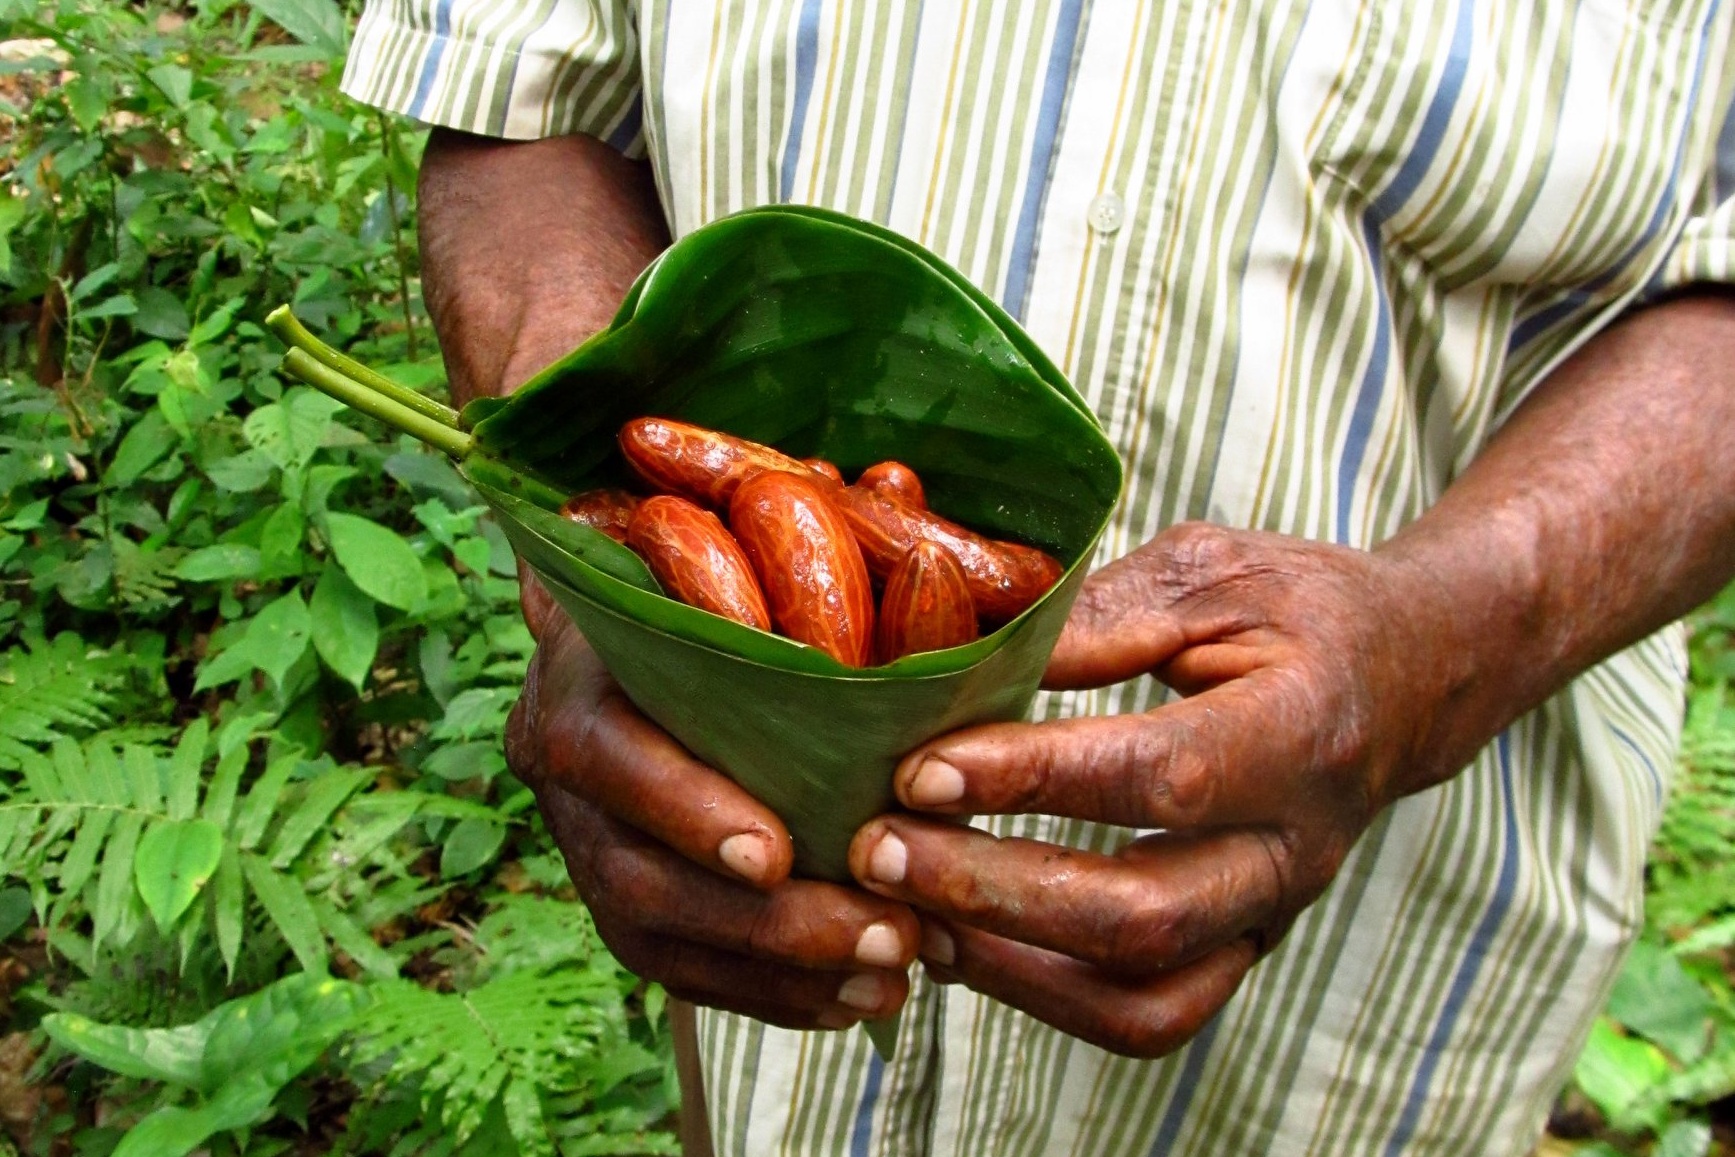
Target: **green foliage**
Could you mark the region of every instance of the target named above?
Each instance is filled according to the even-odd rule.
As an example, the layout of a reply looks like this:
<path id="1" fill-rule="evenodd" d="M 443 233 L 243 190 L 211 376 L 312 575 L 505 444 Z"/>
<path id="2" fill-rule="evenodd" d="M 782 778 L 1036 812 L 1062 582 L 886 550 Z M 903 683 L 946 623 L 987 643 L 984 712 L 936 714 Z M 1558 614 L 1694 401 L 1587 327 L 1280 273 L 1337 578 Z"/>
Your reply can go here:
<path id="1" fill-rule="evenodd" d="M 651 1114 L 640 1108 L 568 1119 L 560 1110 L 573 1097 L 599 1104 L 624 1083 L 662 1075 L 661 1059 L 628 1037 L 624 1002 L 636 983 L 604 952 L 581 908 L 546 901 L 518 900 L 504 905 L 477 930 L 493 975 L 467 991 L 445 995 L 405 982 L 378 987 L 376 1001 L 362 1016 L 351 1060 L 358 1067 L 385 1064 L 390 1075 L 419 1077 L 426 1143 L 466 1144 L 498 1115 L 518 1152 L 525 1155 L 677 1152 L 665 1140 L 645 1135 L 666 1104 L 653 1098 Z"/>
<path id="2" fill-rule="evenodd" d="M 668 1046 L 654 1000 L 603 951 L 569 892 L 525 789 L 506 772 L 499 736 L 533 646 L 517 611 L 514 561 L 504 537 L 451 466 L 276 374 L 281 348 L 260 326 L 265 308 L 285 299 L 323 336 L 421 389 L 442 385 L 413 257 L 416 135 L 335 92 L 348 12 L 331 0 L 199 0 L 191 5 L 0 0 L 0 38 L 31 46 L 0 69 L 0 1034 L 28 1032 L 43 1056 L 31 1080 L 65 1087 L 67 1111 L 38 1115 L 21 1139 L 27 1152 L 278 1154 L 289 1146 L 354 1153 L 668 1153 Z"/>

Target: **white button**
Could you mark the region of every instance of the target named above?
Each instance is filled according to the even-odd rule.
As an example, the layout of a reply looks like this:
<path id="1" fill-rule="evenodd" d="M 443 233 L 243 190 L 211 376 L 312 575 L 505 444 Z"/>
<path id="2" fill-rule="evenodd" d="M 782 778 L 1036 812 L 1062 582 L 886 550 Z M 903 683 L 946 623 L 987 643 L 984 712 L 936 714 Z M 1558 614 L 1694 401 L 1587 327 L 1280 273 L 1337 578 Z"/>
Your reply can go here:
<path id="1" fill-rule="evenodd" d="M 1120 197 L 1112 193 L 1104 193 L 1091 200 L 1087 210 L 1089 225 L 1094 231 L 1106 235 L 1115 233 L 1123 225 L 1125 214 L 1125 205 Z"/>

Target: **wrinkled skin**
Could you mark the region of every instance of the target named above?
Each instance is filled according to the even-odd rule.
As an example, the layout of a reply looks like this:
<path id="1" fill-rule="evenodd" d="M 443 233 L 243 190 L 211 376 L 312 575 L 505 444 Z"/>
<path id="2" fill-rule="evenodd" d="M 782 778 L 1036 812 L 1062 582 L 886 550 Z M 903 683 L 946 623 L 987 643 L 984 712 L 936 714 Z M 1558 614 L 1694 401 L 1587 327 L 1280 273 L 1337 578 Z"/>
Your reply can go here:
<path id="1" fill-rule="evenodd" d="M 1277 535 L 1192 525 L 1173 528 L 1090 578 L 1047 673 L 1051 686 L 1095 687 L 1149 671 L 1190 696 L 1140 715 L 984 727 L 935 739 L 901 765 L 896 789 L 913 812 L 871 821 L 851 847 L 858 888 L 789 880 L 790 837 L 775 817 L 633 710 L 567 621 L 528 583 L 524 609 L 541 643 L 508 736 L 511 767 L 532 789 L 604 938 L 628 966 L 686 998 L 788 1026 L 836 1028 L 895 1010 L 908 992 L 903 968 L 919 952 L 933 975 L 967 984 L 1103 1048 L 1144 1057 L 1172 1051 L 1202 1027 L 1331 880 L 1347 851 L 1384 806 L 1453 776 L 1502 728 L 1596 662 L 1702 602 L 1735 572 L 1735 488 L 1728 486 L 1726 433 L 1735 423 L 1735 306 L 1710 293 L 1644 310 L 1590 342 L 1529 397 L 1430 511 L 1370 553 Z M 522 147 L 436 139 L 424 169 L 423 226 L 428 296 L 458 390 L 503 392 L 600 325 L 660 242 L 644 173 L 569 137 Z M 1037 811 L 1168 830 L 1109 857 L 987 836 L 947 816 Z M 502 259 L 502 238 L 525 249 Z"/>

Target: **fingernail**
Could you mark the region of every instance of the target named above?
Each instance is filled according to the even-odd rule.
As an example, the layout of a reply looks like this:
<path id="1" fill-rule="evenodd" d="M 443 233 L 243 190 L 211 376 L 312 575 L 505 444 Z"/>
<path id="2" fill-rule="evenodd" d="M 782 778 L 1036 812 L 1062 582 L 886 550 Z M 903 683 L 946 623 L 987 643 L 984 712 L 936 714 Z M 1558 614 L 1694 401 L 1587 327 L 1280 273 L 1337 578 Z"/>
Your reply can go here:
<path id="1" fill-rule="evenodd" d="M 899 884 L 904 880 L 907 866 L 907 848 L 903 841 L 887 830 L 871 851 L 869 862 L 869 874 L 875 881 L 885 884 Z"/>
<path id="2" fill-rule="evenodd" d="M 855 949 L 855 959 L 864 964 L 881 967 L 897 967 L 902 963 L 903 953 L 901 938 L 891 923 L 882 921 L 870 925 L 862 932 Z"/>
<path id="3" fill-rule="evenodd" d="M 936 757 L 929 756 L 919 765 L 906 790 L 907 801 L 912 805 L 920 807 L 950 804 L 963 798 L 966 788 L 964 777 L 954 766 Z"/>
<path id="4" fill-rule="evenodd" d="M 952 966 L 955 961 L 955 941 L 948 931 L 937 925 L 924 923 L 922 929 L 921 956 L 925 961 L 942 966 Z"/>
<path id="5" fill-rule="evenodd" d="M 871 1012 L 879 1008 L 883 1000 L 883 984 L 881 978 L 875 974 L 862 973 L 851 977 L 840 988 L 837 999 L 840 1003 L 865 1012 Z"/>
<path id="6" fill-rule="evenodd" d="M 755 883 L 761 882 L 767 873 L 770 851 L 765 840 L 756 833 L 739 833 L 723 840 L 718 848 L 718 858 L 727 868 L 748 880 Z"/>

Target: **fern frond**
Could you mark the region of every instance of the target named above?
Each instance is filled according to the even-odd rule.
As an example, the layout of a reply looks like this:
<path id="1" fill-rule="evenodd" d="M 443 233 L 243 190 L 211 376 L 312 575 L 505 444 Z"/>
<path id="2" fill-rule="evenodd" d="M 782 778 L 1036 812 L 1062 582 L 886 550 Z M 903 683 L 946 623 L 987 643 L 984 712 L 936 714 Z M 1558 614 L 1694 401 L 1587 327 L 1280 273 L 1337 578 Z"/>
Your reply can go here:
<path id="1" fill-rule="evenodd" d="M 610 969 L 567 967 L 510 972 L 466 993 L 441 994 L 401 981 L 376 986 L 377 1000 L 358 1023 L 350 1061 L 357 1068 L 385 1062 L 391 1074 L 401 1080 L 420 1079 L 425 1108 L 461 1143 L 474 1134 L 497 1099 L 505 1109 L 508 1127 L 524 1157 L 553 1157 L 556 1141 L 543 1111 L 543 1088 L 573 1092 L 592 1087 L 588 1071 L 608 1045 L 625 1042 L 625 1011 Z"/>
<path id="2" fill-rule="evenodd" d="M 31 641 L 0 656 L 0 770 L 19 771 L 23 760 L 55 740 L 91 731 L 107 723 L 122 665 L 107 656 L 91 653 L 79 637 L 67 631 L 51 642 Z"/>

